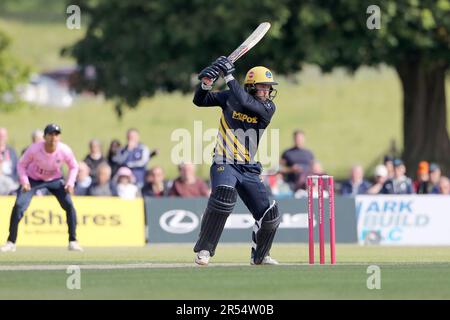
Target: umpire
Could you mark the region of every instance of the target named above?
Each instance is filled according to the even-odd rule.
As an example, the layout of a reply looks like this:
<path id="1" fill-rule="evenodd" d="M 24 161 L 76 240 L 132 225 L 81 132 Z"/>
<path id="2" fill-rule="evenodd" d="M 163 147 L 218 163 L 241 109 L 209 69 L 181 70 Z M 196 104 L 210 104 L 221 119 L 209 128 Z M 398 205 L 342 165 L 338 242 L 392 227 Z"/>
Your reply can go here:
<path id="1" fill-rule="evenodd" d="M 36 190 L 45 188 L 56 197 L 59 203 L 66 213 L 69 235 L 69 244 L 68 249 L 72 251 L 83 251 L 76 238 L 76 212 L 70 194 L 73 194 L 74 185 L 78 170 L 78 165 L 74 155 L 70 147 L 60 141 L 61 127 L 55 124 L 50 124 L 45 127 L 44 134 L 44 141 L 38 142 L 31 145 L 22 156 L 17 166 L 21 187 L 18 192 L 16 200 L 11 215 L 8 239 L 5 245 L 0 248 L 0 252 L 12 252 L 16 251 L 16 242 L 19 223 L 29 205 Z M 69 169 L 67 182 L 64 181 L 61 168 L 63 163 L 66 163 Z"/>
<path id="2" fill-rule="evenodd" d="M 210 170 L 212 192 L 202 219 L 199 237 L 194 249 L 196 255 L 195 262 L 199 265 L 208 265 L 210 257 L 214 256 L 216 247 L 228 217 L 232 211 L 239 196 L 252 214 L 255 220 L 252 236 L 253 243 L 250 262 L 252 265 L 269 264 L 279 264 L 276 260 L 270 257 L 270 250 L 277 229 L 281 220 L 276 202 L 270 203 L 266 189 L 260 179 L 262 168 L 260 163 L 254 161 L 260 139 L 265 129 L 269 124 L 276 108 L 272 101 L 277 92 L 273 87 L 276 83 L 270 70 L 260 66 L 250 69 L 246 75 L 244 88 L 233 78 L 234 64 L 223 55 L 215 61 L 212 65 L 202 70 L 198 77 L 202 82 L 197 89 L 193 101 L 198 107 L 220 106 L 222 110 L 220 121 L 217 143 L 214 150 L 213 163 Z M 219 75 L 223 76 L 229 90 L 218 92 L 211 92 L 212 86 Z"/>

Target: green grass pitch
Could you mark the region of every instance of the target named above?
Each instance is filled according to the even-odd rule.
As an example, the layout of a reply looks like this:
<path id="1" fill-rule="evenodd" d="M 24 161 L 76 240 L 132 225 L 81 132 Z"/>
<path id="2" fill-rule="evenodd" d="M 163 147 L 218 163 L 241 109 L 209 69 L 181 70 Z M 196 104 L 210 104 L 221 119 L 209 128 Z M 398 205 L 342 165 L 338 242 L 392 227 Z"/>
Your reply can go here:
<path id="1" fill-rule="evenodd" d="M 276 299 L 300 300 L 305 299 L 450 299 L 450 247 L 365 247 L 353 245 L 337 245 L 337 265 L 308 265 L 307 246 L 296 244 L 275 244 L 271 254 L 281 262 L 281 266 L 252 266 L 248 264 L 249 246 L 241 244 L 220 244 L 215 255 L 208 267 L 195 267 L 193 261 L 192 245 L 181 244 L 166 245 L 151 245 L 144 248 L 88 248 L 82 253 L 69 252 L 62 248 L 27 248 L 19 247 L 16 253 L 0 254 L 0 299 L 155 299 L 159 300 L 174 299 L 233 299 Z M 66 273 L 66 265 L 79 265 L 81 269 L 81 290 L 68 290 L 65 283 L 70 275 Z M 368 275 L 367 268 L 371 265 L 380 266 L 381 288 L 369 290 L 367 286 Z"/>

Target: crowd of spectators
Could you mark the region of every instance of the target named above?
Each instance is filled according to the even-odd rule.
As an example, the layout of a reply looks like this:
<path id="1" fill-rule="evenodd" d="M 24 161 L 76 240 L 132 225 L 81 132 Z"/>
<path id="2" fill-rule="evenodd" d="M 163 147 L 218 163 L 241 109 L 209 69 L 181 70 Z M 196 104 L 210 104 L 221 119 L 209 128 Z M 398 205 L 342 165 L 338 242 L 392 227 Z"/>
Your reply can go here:
<path id="1" fill-rule="evenodd" d="M 118 139 L 112 140 L 106 153 L 103 153 L 103 145 L 96 139 L 89 141 L 87 154 L 79 163 L 79 170 L 74 191 L 77 196 L 115 196 L 125 199 L 134 199 L 138 197 L 207 197 L 211 191 L 208 183 L 196 175 L 196 166 L 189 162 L 178 165 L 178 177 L 172 180 L 166 178 L 163 168 L 157 165 L 149 166 L 150 160 L 159 154 L 157 149 L 152 150 L 140 141 L 140 135 L 138 129 L 128 129 L 126 136 L 126 141 L 123 145 Z M 419 163 L 414 180 L 406 175 L 406 167 L 401 159 L 386 156 L 383 162 L 377 165 L 370 179 L 366 179 L 363 166 L 356 164 L 352 166 L 347 180 L 337 182 L 336 191 L 342 195 L 379 194 L 450 194 L 450 179 L 442 173 L 439 165 L 425 161 Z M 296 130 L 293 135 L 293 146 L 282 153 L 279 169 L 262 176 L 262 180 L 271 195 L 278 198 L 306 197 L 306 176 L 311 175 L 325 175 L 326 173 L 322 165 L 315 157 L 313 152 L 306 147 L 306 137 L 304 131 Z M 8 131 L 4 128 L 0 128 L 0 195 L 14 195 L 19 187 L 16 168 L 19 157 L 14 149 L 8 145 Z M 43 133 L 39 130 L 34 130 L 31 137 L 32 144 L 43 140 Z M 37 191 L 37 195 L 46 195 L 46 189 Z"/>
<path id="2" fill-rule="evenodd" d="M 401 159 L 386 155 L 381 163 L 376 166 L 369 180 L 365 176 L 363 165 L 356 164 L 351 167 L 348 179 L 337 182 L 336 190 L 339 194 L 350 196 L 367 194 L 371 195 L 378 194 L 441 194 L 450 195 L 450 179 L 443 174 L 438 164 L 421 161 L 418 165 L 415 180 L 406 175 L 406 166 Z M 292 197 L 301 198 L 307 196 L 306 187 L 306 178 L 310 175 L 327 175 L 320 162 L 315 157 L 313 152 L 306 148 L 305 132 L 298 130 L 293 134 L 293 147 L 283 152 L 280 161 L 280 169 L 271 175 L 265 177 L 266 188 L 276 197 Z"/>
<path id="3" fill-rule="evenodd" d="M 135 129 L 128 129 L 126 137 L 126 142 L 122 145 L 119 139 L 112 140 L 106 153 L 103 153 L 101 143 L 94 139 L 89 142 L 87 155 L 79 163 L 79 169 L 74 190 L 75 195 L 84 196 L 115 196 L 125 199 L 133 199 L 143 196 L 161 197 L 165 196 L 188 197 L 198 197 L 209 196 L 210 190 L 207 182 L 196 176 L 196 167 L 190 163 L 183 163 L 178 166 L 179 176 L 172 181 L 166 179 L 163 168 L 157 165 L 149 168 L 149 163 L 152 158 L 158 155 L 158 149 L 151 150 L 140 141 L 139 131 Z M 19 187 L 18 178 L 16 170 L 17 163 L 19 158 L 13 148 L 7 144 L 8 140 L 8 131 L 4 128 L 0 128 L 0 195 L 15 195 Z M 43 132 L 37 129 L 32 135 L 31 143 L 35 143 L 43 140 Z M 45 190 L 37 190 L 37 195 L 47 195 L 49 191 Z"/>
<path id="4" fill-rule="evenodd" d="M 353 167 L 349 180 L 342 184 L 341 193 L 344 195 L 369 194 L 443 194 L 450 195 L 450 187 L 449 178 L 442 174 L 441 170 L 438 164 L 425 161 L 421 161 L 418 165 L 415 180 L 406 175 L 406 167 L 402 160 L 386 156 L 383 164 L 377 165 L 374 171 L 373 178 L 371 182 L 364 179 L 363 168 L 357 165 Z"/>

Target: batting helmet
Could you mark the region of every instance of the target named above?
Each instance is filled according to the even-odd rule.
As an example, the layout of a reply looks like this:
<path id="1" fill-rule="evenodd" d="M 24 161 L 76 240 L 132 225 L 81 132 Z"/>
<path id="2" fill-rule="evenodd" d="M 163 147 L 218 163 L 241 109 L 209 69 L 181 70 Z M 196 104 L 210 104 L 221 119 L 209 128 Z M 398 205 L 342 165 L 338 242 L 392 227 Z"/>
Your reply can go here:
<path id="1" fill-rule="evenodd" d="M 247 72 L 244 83 L 245 85 L 260 84 L 264 84 L 277 85 L 278 83 L 274 81 L 272 72 L 267 68 L 262 66 L 258 66 L 252 68 Z"/>
<path id="2" fill-rule="evenodd" d="M 274 81 L 272 72 L 267 68 L 262 66 L 254 67 L 247 72 L 244 83 L 244 87 L 247 92 L 252 95 L 255 95 L 257 91 L 256 84 L 262 84 L 271 85 L 270 90 L 269 99 L 272 100 L 274 99 L 277 93 L 277 90 L 273 89 L 272 85 L 277 85 L 278 83 Z"/>

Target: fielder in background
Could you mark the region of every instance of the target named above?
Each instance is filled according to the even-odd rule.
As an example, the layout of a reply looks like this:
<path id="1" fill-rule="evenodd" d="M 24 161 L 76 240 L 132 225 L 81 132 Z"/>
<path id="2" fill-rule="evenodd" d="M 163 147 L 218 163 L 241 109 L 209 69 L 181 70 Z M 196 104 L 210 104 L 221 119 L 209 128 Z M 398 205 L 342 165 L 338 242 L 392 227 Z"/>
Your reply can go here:
<path id="1" fill-rule="evenodd" d="M 253 242 L 250 261 L 251 265 L 272 264 L 279 264 L 276 260 L 270 257 L 270 251 L 273 240 L 281 219 L 276 202 L 270 203 L 266 189 L 260 178 L 262 167 L 260 163 L 254 161 L 260 139 L 265 129 L 269 124 L 276 108 L 272 101 L 277 92 L 273 87 L 276 83 L 270 70 L 261 66 L 250 69 L 246 75 L 244 88 L 233 78 L 234 64 L 227 58 L 222 56 L 211 65 L 200 72 L 199 77 L 201 84 L 197 89 L 193 100 L 194 104 L 200 107 L 218 106 L 222 107 L 217 143 L 214 150 L 213 163 L 210 169 L 211 186 L 212 192 L 202 219 L 199 237 L 194 249 L 196 254 L 195 262 L 200 265 L 208 265 L 210 257 L 214 256 L 217 245 L 228 217 L 232 211 L 239 196 L 252 214 L 255 220 L 252 236 Z M 211 92 L 212 86 L 219 76 L 222 75 L 229 89 L 221 92 Z"/>
<path id="2" fill-rule="evenodd" d="M 17 169 L 21 186 L 18 192 L 14 207 L 13 207 L 10 221 L 9 236 L 5 245 L 0 248 L 0 252 L 14 252 L 16 249 L 16 242 L 19 223 L 29 205 L 36 190 L 45 188 L 56 197 L 61 206 L 66 211 L 69 236 L 69 244 L 68 249 L 72 251 L 82 251 L 81 247 L 77 241 L 76 236 L 76 212 L 70 195 L 73 194 L 74 185 L 78 170 L 78 165 L 74 155 L 70 147 L 60 141 L 61 128 L 55 124 L 48 124 L 44 131 L 44 141 L 35 143 L 28 147 L 18 164 Z M 65 162 L 69 169 L 67 181 L 65 182 L 62 175 L 61 167 Z"/>

